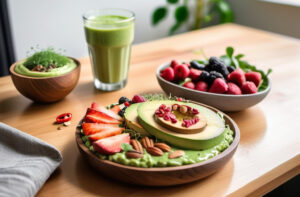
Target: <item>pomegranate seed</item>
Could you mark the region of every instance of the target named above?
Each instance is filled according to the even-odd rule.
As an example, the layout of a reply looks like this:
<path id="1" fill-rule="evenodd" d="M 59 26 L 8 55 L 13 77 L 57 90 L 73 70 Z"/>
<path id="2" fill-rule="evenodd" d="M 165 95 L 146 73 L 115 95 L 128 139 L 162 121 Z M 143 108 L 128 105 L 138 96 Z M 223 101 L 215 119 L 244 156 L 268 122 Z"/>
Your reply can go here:
<path id="1" fill-rule="evenodd" d="M 131 106 L 130 105 L 130 103 L 128 102 L 124 102 L 124 105 L 127 107 Z"/>

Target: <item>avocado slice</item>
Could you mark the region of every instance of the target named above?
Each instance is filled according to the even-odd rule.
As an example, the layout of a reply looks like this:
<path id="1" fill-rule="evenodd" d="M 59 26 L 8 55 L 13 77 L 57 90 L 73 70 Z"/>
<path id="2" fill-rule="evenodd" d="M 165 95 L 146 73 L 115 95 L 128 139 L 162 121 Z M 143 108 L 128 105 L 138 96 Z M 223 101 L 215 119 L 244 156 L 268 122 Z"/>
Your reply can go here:
<path id="1" fill-rule="evenodd" d="M 143 136 L 149 136 L 149 133 L 139 124 L 138 119 L 138 115 L 137 110 L 140 103 L 134 103 L 136 104 L 131 104 L 130 106 L 126 108 L 124 115 L 124 116 L 126 123 L 127 127 L 128 127 L 133 130 L 139 133 Z"/>
<path id="2" fill-rule="evenodd" d="M 210 148 L 216 145 L 221 142 L 224 138 L 225 124 L 222 118 L 218 114 L 211 110 L 205 107 L 192 103 L 181 102 L 168 100 L 161 100 L 157 101 L 149 101 L 139 104 L 137 111 L 140 125 L 147 131 L 158 138 L 180 148 L 196 150 L 201 150 Z M 186 105 L 198 109 L 200 113 L 205 116 L 207 122 L 207 126 L 201 132 L 193 134 L 184 134 L 175 132 L 165 128 L 156 122 L 154 114 L 156 109 L 162 104 L 169 106 L 173 104 Z"/>

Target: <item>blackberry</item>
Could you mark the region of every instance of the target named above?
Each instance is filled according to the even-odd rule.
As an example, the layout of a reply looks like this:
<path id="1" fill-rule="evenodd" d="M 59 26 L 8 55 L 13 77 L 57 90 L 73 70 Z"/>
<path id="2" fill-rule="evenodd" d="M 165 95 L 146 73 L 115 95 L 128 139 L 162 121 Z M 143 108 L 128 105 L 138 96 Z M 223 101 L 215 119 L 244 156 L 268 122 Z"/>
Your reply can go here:
<path id="1" fill-rule="evenodd" d="M 229 72 L 230 73 L 234 71 L 235 69 L 236 68 L 232 66 L 228 66 L 227 68 Z"/>
<path id="2" fill-rule="evenodd" d="M 125 105 L 125 107 L 121 109 L 118 113 L 119 116 L 124 117 L 125 111 L 127 107 Z"/>
<path id="3" fill-rule="evenodd" d="M 206 71 L 216 71 L 222 74 L 225 79 L 229 73 L 229 72 L 226 65 L 218 58 L 216 57 L 212 57 L 209 59 L 209 63 L 205 68 Z"/>
<path id="4" fill-rule="evenodd" d="M 208 74 L 210 74 L 210 76 L 207 82 L 210 84 L 212 84 L 213 83 L 215 79 L 219 78 L 223 78 L 224 79 L 223 75 L 221 73 L 214 71 L 212 71 Z"/>
<path id="5" fill-rule="evenodd" d="M 119 103 L 119 104 L 123 104 L 125 102 L 130 102 L 130 101 L 127 97 L 123 96 L 121 98 L 120 96 Z"/>
<path id="6" fill-rule="evenodd" d="M 191 61 L 190 63 L 191 67 L 199 70 L 204 70 L 205 66 L 204 64 L 201 64 L 196 61 Z"/>
<path id="7" fill-rule="evenodd" d="M 203 81 L 208 82 L 208 80 L 210 76 L 209 72 L 208 72 L 204 70 L 203 70 L 199 78 L 200 81 Z"/>

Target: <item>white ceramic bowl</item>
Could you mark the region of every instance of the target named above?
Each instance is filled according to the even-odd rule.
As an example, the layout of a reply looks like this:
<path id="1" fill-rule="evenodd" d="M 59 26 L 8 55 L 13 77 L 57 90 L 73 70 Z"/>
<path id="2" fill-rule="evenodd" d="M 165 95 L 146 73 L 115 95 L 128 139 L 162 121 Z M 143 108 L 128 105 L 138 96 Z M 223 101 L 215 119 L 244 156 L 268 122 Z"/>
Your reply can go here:
<path id="1" fill-rule="evenodd" d="M 250 107 L 257 104 L 265 98 L 269 92 L 271 88 L 271 84 L 270 80 L 267 88 L 263 91 L 254 94 L 234 95 L 224 94 L 220 94 L 205 92 L 189 89 L 184 87 L 168 81 L 164 79 L 160 76 L 160 72 L 170 65 L 170 62 L 163 64 L 159 66 L 156 72 L 156 76 L 159 83 L 162 88 L 166 94 L 170 94 L 173 96 L 181 97 L 209 105 L 223 111 L 240 111 Z"/>

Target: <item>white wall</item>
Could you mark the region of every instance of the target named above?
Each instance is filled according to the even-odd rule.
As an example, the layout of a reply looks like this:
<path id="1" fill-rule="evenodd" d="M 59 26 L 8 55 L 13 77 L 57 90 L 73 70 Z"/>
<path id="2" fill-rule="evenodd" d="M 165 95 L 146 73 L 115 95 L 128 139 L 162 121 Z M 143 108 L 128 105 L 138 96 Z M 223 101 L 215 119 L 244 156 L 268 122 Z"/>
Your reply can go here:
<path id="1" fill-rule="evenodd" d="M 276 3 L 268 2 L 257 0 L 228 0 L 235 14 L 235 23 L 236 23 L 252 27 L 274 32 L 300 38 L 300 13 L 299 0 L 294 0 L 299 2 L 293 6 L 293 5 L 291 0 L 287 2 L 284 0 L 275 0 L 282 3 Z M 290 5 L 284 4 L 285 3 L 290 3 Z"/>
<path id="2" fill-rule="evenodd" d="M 136 15 L 135 43 L 151 40 L 166 36 L 170 25 L 163 25 L 172 22 L 172 18 L 170 17 L 156 28 L 151 26 L 151 15 L 154 9 L 159 6 L 165 4 L 165 0 L 8 0 L 9 5 L 10 17 L 17 59 L 22 59 L 26 57 L 26 53 L 30 47 L 38 44 L 43 48 L 49 46 L 53 46 L 58 49 L 59 48 L 66 49 L 66 54 L 70 56 L 77 57 L 87 56 L 88 55 L 83 28 L 82 15 L 86 10 L 101 8 L 124 8 L 134 11 Z"/>

